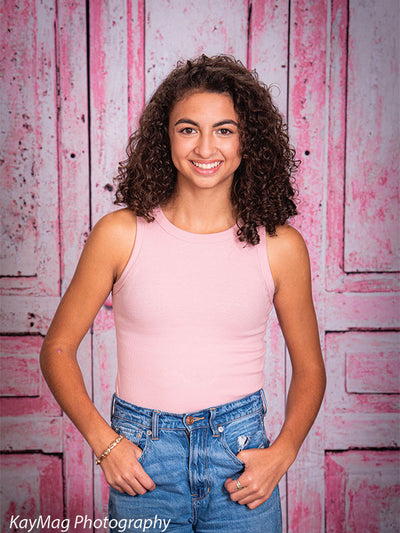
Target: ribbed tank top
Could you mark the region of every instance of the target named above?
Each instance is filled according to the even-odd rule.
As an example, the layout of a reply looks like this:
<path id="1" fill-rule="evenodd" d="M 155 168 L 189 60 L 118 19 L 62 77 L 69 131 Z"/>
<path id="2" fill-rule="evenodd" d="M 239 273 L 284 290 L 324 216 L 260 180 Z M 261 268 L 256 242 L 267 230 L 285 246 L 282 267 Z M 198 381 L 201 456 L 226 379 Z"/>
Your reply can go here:
<path id="1" fill-rule="evenodd" d="M 265 332 L 273 298 L 274 285 L 267 257 L 265 229 L 259 227 L 260 243 L 254 246 L 239 241 L 236 234 L 237 226 L 221 232 L 209 234 L 190 233 L 173 225 L 159 208 L 154 211 L 155 221 L 149 223 L 138 216 L 136 241 L 130 258 L 121 276 L 113 288 L 113 304 L 117 342 L 117 363 L 116 394 L 123 399 L 140 406 L 175 413 L 187 413 L 233 401 L 262 388 L 264 383 Z"/>

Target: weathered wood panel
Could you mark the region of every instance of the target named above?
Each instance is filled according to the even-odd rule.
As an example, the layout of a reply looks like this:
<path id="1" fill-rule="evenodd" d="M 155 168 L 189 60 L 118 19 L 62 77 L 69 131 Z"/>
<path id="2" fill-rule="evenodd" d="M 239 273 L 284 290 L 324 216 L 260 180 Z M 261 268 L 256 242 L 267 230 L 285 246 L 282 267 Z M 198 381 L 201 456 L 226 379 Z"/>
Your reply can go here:
<path id="1" fill-rule="evenodd" d="M 326 428 L 328 428 L 325 435 L 325 448 L 328 450 L 342 450 L 354 448 L 366 449 L 373 448 L 398 448 L 400 444 L 400 436 L 399 432 L 400 416 L 398 412 L 394 413 L 369 413 L 365 414 L 357 413 L 356 417 L 353 413 L 345 414 L 325 414 Z"/>
<path id="2" fill-rule="evenodd" d="M 61 410 L 54 398 L 47 387 L 39 369 L 39 354 L 43 338 L 37 335 L 17 336 L 10 336 L 2 335 L 0 339 L 0 351 L 2 364 L 8 365 L 8 373 L 2 375 L 2 392 L 0 400 L 1 415 L 14 417 L 38 415 L 52 417 L 60 416 Z M 29 362 L 28 366 L 21 367 L 24 361 Z"/>
<path id="3" fill-rule="evenodd" d="M 39 396 L 40 379 L 41 375 L 40 371 L 38 358 L 36 353 L 23 353 L 18 356 L 9 356 L 2 353 L 2 357 L 0 363 L 0 372 L 2 379 L 0 390 L 0 395 L 4 397 L 20 395 L 27 397 L 34 397 Z"/>
<path id="4" fill-rule="evenodd" d="M 328 382 L 325 400 L 325 412 L 328 431 L 325 444 L 326 448 L 331 450 L 335 449 L 342 450 L 350 447 L 393 447 L 399 445 L 399 399 L 398 395 L 390 393 L 392 378 L 383 374 L 377 374 L 381 382 L 386 384 L 382 391 L 362 392 L 353 392 L 348 385 L 352 383 L 349 373 L 354 366 L 360 372 L 364 371 L 366 362 L 373 361 L 374 369 L 379 368 L 379 362 L 389 356 L 393 360 L 395 354 L 398 350 L 398 333 L 377 331 L 373 332 L 351 332 L 329 333 L 325 338 L 326 342 L 325 346 Z M 373 379 L 369 377 L 366 384 Z M 371 370 L 366 369 L 368 375 Z M 398 373 L 394 379 L 398 379 Z M 363 385 L 364 389 L 369 388 Z"/>
<path id="5" fill-rule="evenodd" d="M 4 179 L 2 191 L 2 229 L 3 243 L 0 254 L 1 272 L 0 283 L 4 293 L 17 294 L 54 295 L 58 293 L 59 280 L 57 146 L 56 56 L 54 46 L 55 35 L 54 28 L 55 4 L 53 0 L 42 2 L 7 2 L 3 4 L 2 35 L 7 36 L 3 50 L 2 73 L 4 80 L 1 109 L 2 169 Z"/>
<path id="6" fill-rule="evenodd" d="M 2 6 L 7 16 L 3 17 L 6 57 L 3 65 L 9 86 L 2 112 L 8 111 L 2 122 L 5 139 L 6 161 L 2 169 L 11 205 L 3 198 L 8 216 L 2 230 L 8 232 L 5 267 L 2 271 L 7 277 L 2 279 L 1 333 L 1 351 L 8 375 L 2 376 L 3 395 L 1 399 L 2 427 L 1 450 L 7 452 L 4 458 L 6 475 L 2 477 L 2 487 L 7 489 L 7 509 L 16 509 L 23 517 L 35 518 L 52 514 L 55 519 L 69 516 L 84 511 L 90 514 L 92 506 L 92 453 L 76 429 L 72 429 L 49 391 L 39 370 L 39 353 L 41 344 L 62 293 L 70 280 L 89 228 L 89 202 L 86 46 L 86 20 L 85 3 L 64 2 L 60 4 L 48 1 L 6 2 Z M 90 358 L 81 358 L 83 372 L 87 382 L 91 375 L 90 343 L 85 340 L 81 352 L 86 350 Z M 15 472 L 14 485 L 10 486 L 12 468 Z M 46 527 L 38 526 L 35 531 L 51 531 Z M 38 454 L 37 450 L 58 456 Z M 18 484 L 24 475 L 24 484 Z"/>
<path id="7" fill-rule="evenodd" d="M 390 51 L 398 37 L 397 9 L 390 24 L 386 23 L 386 10 L 394 7 L 388 3 L 334 0 L 332 4 L 329 39 L 330 53 L 329 78 L 329 134 L 327 142 L 326 234 L 327 239 L 325 313 L 325 349 L 328 383 L 324 404 L 325 420 L 325 495 L 326 531 L 344 532 L 371 531 L 375 532 L 397 531 L 400 526 L 397 503 L 392 498 L 399 490 L 395 472 L 399 464 L 399 398 L 398 356 L 399 300 L 396 294 L 400 286 L 395 271 L 396 226 L 393 219 L 396 183 L 393 160 L 393 132 L 398 126 L 389 114 L 393 107 L 391 89 L 387 93 L 383 79 L 390 80 L 396 68 Z M 377 73 L 383 75 L 377 84 Z M 357 447 L 358 451 L 342 451 Z"/>
<path id="8" fill-rule="evenodd" d="M 329 98 L 329 133 L 327 141 L 328 166 L 327 171 L 326 205 L 327 221 L 326 230 L 327 250 L 326 273 L 326 287 L 329 291 L 374 292 L 399 290 L 399 276 L 390 272 L 384 272 L 384 268 L 380 268 L 378 273 L 372 272 L 345 272 L 344 257 L 345 253 L 344 249 L 345 235 L 344 221 L 351 211 L 357 211 L 360 207 L 359 202 L 350 207 L 350 197 L 345 195 L 346 185 L 346 153 L 352 157 L 358 157 L 358 147 L 356 146 L 351 154 L 346 152 L 347 134 L 347 91 L 354 92 L 349 86 L 348 73 L 348 41 L 351 37 L 348 33 L 354 26 L 348 27 L 349 17 L 347 0 L 333 0 L 330 21 L 330 50 L 328 94 Z M 385 202 L 386 193 L 382 194 L 382 188 L 379 181 L 369 180 L 367 190 L 374 196 L 380 189 L 380 199 Z M 380 135 L 382 143 L 380 150 L 390 150 L 386 146 L 383 125 L 377 123 L 374 135 Z M 374 50 L 375 42 L 369 42 L 369 47 L 365 48 L 364 56 L 377 56 Z M 364 121 L 359 121 L 359 136 L 365 132 L 365 140 L 372 135 L 364 127 Z M 358 172 L 358 176 L 365 189 L 365 177 Z M 396 182 L 396 173 L 387 178 L 392 183 Z M 368 6 L 374 4 L 378 10 L 382 3 L 369 2 Z M 391 35 L 388 27 L 390 39 L 398 39 L 397 34 Z M 373 243 L 369 235 L 362 241 Z M 359 228 L 354 225 L 354 232 L 358 235 Z M 356 31 L 367 31 L 363 28 L 358 29 L 356 24 Z M 382 80 L 381 88 L 386 84 Z M 377 238 L 375 230 L 373 238 Z M 363 10 L 360 5 L 358 11 Z M 376 20 L 381 18 L 377 15 Z M 380 220 L 378 227 L 382 224 Z M 346 210 L 344 208 L 347 201 Z"/>
<path id="9" fill-rule="evenodd" d="M 349 353 L 346 358 L 346 388 L 349 393 L 359 393 L 363 394 L 370 393 L 400 394 L 400 356 L 399 352 L 400 342 L 400 334 L 398 332 L 391 334 L 386 334 L 383 340 L 379 334 L 379 338 L 373 343 L 368 345 L 364 351 Z M 359 346 L 359 350 L 363 349 Z"/>
<path id="10" fill-rule="evenodd" d="M 48 527 L 41 527 L 37 521 L 41 515 L 45 521 L 51 515 L 50 523 L 54 518 L 62 521 L 63 515 L 62 460 L 57 456 L 34 453 L 30 454 L 1 455 L 0 460 L 0 466 L 2 474 L 2 487 L 0 495 L 2 503 L 1 529 L 2 533 L 19 530 L 46 533 L 54 532 L 56 528 Z M 25 521 L 26 528 L 21 527 L 24 523 L 19 521 L 23 518 L 30 519 L 37 526 L 31 530 Z M 17 517 L 16 526 L 14 524 Z"/>
<path id="11" fill-rule="evenodd" d="M 3 433 L 1 437 L 1 451 L 13 451 L 40 450 L 46 453 L 62 453 L 63 450 L 62 417 L 42 417 L 38 416 L 34 417 L 26 417 L 20 416 L 18 417 L 10 416 L 2 418 L 2 427 Z"/>
<path id="12" fill-rule="evenodd" d="M 325 299 L 327 312 L 325 326 L 327 331 L 338 331 L 350 329 L 371 329 L 382 328 L 389 329 L 398 328 L 399 322 L 400 301 L 396 292 L 388 293 L 374 293 L 334 292 L 327 292 Z"/>
<path id="13" fill-rule="evenodd" d="M 326 533 L 333 533 L 393 533 L 398 533 L 398 518 L 400 514 L 400 482 L 398 472 L 399 459 L 399 451 L 371 451 L 367 452 L 355 450 L 341 453 L 327 453 L 325 460 L 327 492 L 326 497 Z"/>
<path id="14" fill-rule="evenodd" d="M 400 13 L 398 0 L 386 0 L 382 2 L 351 0 L 350 4 L 348 37 L 348 57 L 346 117 L 346 186 L 344 266 L 346 272 L 387 272 L 400 270 L 400 219 L 398 215 L 400 158 L 400 108 L 399 104 L 400 86 L 399 75 L 400 53 Z"/>

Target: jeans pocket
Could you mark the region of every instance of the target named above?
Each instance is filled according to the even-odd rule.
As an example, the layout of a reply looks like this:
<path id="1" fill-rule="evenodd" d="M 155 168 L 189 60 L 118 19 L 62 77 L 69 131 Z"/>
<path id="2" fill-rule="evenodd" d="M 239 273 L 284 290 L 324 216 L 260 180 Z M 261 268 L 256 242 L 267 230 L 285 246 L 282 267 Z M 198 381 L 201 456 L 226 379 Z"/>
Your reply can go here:
<path id="1" fill-rule="evenodd" d="M 151 437 L 151 433 L 148 428 L 144 427 L 138 422 L 113 415 L 112 417 L 111 424 L 112 429 L 119 434 L 122 434 L 135 445 L 141 448 L 142 452 L 137 461 L 142 464 L 149 451 L 152 442 Z"/>
<path id="2" fill-rule="evenodd" d="M 243 467 L 244 463 L 236 456 L 239 452 L 246 449 L 259 448 L 266 448 L 270 445 L 266 435 L 264 426 L 263 413 L 258 411 L 236 419 L 224 424 L 217 426 L 220 433 L 220 444 L 228 456 L 238 465 Z"/>

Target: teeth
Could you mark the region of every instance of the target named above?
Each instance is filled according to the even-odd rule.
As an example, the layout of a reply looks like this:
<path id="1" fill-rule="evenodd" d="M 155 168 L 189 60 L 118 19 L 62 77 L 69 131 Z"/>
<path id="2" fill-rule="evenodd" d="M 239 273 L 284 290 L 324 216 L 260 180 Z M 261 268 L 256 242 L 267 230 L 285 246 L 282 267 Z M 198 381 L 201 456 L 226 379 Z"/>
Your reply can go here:
<path id="1" fill-rule="evenodd" d="M 191 162 L 197 167 L 201 169 L 211 169 L 215 168 L 221 164 L 221 161 L 216 161 L 218 162 L 204 164 L 194 161 Z"/>

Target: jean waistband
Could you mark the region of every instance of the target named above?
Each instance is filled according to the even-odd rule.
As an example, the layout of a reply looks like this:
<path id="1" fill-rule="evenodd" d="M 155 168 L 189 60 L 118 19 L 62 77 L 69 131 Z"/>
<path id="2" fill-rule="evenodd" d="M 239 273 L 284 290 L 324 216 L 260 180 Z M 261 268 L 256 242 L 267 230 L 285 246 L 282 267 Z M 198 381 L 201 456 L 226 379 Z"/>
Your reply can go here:
<path id="1" fill-rule="evenodd" d="M 120 418 L 137 422 L 143 426 L 153 430 L 164 427 L 172 429 L 193 429 L 210 425 L 213 430 L 217 433 L 217 426 L 259 411 L 265 414 L 267 410 L 265 396 L 263 388 L 256 392 L 232 402 L 201 410 L 194 412 L 176 414 L 137 406 L 120 398 L 115 393 L 112 399 L 111 414 Z"/>

